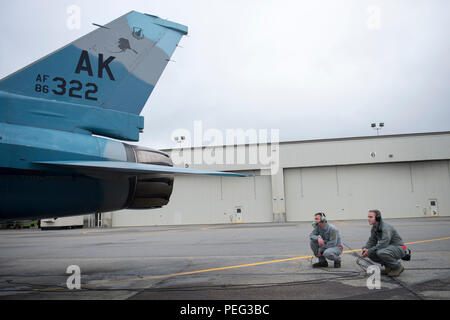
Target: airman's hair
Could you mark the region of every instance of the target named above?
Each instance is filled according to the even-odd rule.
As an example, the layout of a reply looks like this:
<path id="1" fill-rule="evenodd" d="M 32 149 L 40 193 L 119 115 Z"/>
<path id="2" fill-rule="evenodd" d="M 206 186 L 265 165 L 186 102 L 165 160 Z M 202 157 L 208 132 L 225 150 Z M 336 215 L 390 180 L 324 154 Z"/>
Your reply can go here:
<path id="1" fill-rule="evenodd" d="M 325 216 L 326 218 L 325 214 L 321 212 L 318 212 L 314 214 L 314 216 L 321 215 L 319 216 L 324 217 Z"/>
<path id="2" fill-rule="evenodd" d="M 381 212 L 379 210 L 375 209 L 371 210 L 368 211 L 371 212 L 375 214 L 375 218 L 377 222 L 380 222 L 382 218 L 381 216 Z"/>

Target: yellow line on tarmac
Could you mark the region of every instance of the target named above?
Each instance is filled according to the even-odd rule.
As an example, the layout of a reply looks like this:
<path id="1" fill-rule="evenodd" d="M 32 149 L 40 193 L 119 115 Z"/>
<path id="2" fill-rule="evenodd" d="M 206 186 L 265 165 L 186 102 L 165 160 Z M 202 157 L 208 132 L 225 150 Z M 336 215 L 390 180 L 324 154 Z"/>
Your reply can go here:
<path id="1" fill-rule="evenodd" d="M 411 242 L 406 242 L 405 245 L 417 244 L 431 242 L 437 241 L 446 240 L 450 239 L 450 237 L 446 237 L 442 238 L 439 238 L 426 240 Z M 356 250 L 343 251 L 343 253 L 347 253 L 358 252 L 362 250 L 360 249 L 354 249 Z"/>
<path id="2" fill-rule="evenodd" d="M 82 287 L 88 287 L 93 286 L 115 284 L 125 282 L 148 280 L 164 278 L 186 275 L 190 275 L 195 274 L 208 272 L 226 270 L 231 269 L 248 267 L 281 262 L 297 260 L 302 259 L 311 258 L 314 256 L 310 255 L 310 256 L 297 257 L 277 260 L 273 260 L 255 263 L 246 264 L 233 266 L 222 267 L 209 269 L 205 269 L 172 274 L 163 275 L 155 276 L 151 276 L 136 278 L 117 280 L 103 282 L 99 282 L 87 284 L 83 284 Z M 47 291 L 65 290 L 65 288 L 57 287 L 59 288 L 50 288 L 39 290 L 44 292 Z"/>
<path id="3" fill-rule="evenodd" d="M 308 256 L 297 257 L 291 258 L 283 259 L 260 262 L 240 265 L 231 266 L 215 268 L 198 270 L 172 274 L 163 275 L 155 276 L 150 276 L 139 278 L 118 280 L 105 282 L 86 284 L 82 286 L 84 287 L 99 285 L 105 285 L 118 283 L 135 281 L 156 279 L 174 277 L 179 276 L 196 274 L 217 271 L 249 267 L 282 262 L 292 261 L 306 259 L 314 257 L 310 255 Z M 405 243 L 406 245 L 424 243 L 450 239 L 450 237 L 444 237 L 446 238 L 441 238 L 426 240 Z M 343 253 L 349 253 L 358 252 L 362 249 L 351 250 L 343 251 Z"/>
<path id="4" fill-rule="evenodd" d="M 222 267 L 192 271 L 163 275 L 151 276 L 136 278 L 117 280 L 103 282 L 99 282 L 86 284 L 82 284 L 82 288 L 97 286 L 116 284 L 126 282 L 148 280 L 166 278 L 179 276 L 188 275 L 218 271 L 241 268 L 263 265 L 268 264 L 276 263 L 299 260 L 311 258 L 314 256 L 310 255 L 309 256 L 305 256 L 283 259 L 266 261 L 246 264 L 231 266 Z M 439 238 L 405 243 L 405 245 L 424 243 L 437 241 L 446 240 L 450 239 L 450 237 L 445 237 L 443 238 Z M 50 288 L 38 290 L 33 292 L 40 291 L 42 292 L 49 291 L 67 290 L 68 289 L 59 287 L 57 288 Z M 354 250 L 343 251 L 343 253 L 347 253 L 358 252 L 362 249 L 356 249 Z"/>
<path id="5" fill-rule="evenodd" d="M 210 272 L 215 271 L 219 271 L 231 269 L 242 268 L 261 265 L 275 263 L 290 261 L 304 259 L 314 257 L 311 255 L 309 256 L 297 257 L 293 258 L 274 260 L 247 264 L 231 266 L 215 268 L 198 270 L 172 274 L 155 276 L 150 276 L 139 278 L 130 279 L 118 280 L 107 282 L 94 283 L 83 285 L 83 287 L 97 285 L 102 285 L 118 283 L 123 282 L 137 281 L 142 280 L 147 280 L 163 278 L 194 274 Z"/>
<path id="6" fill-rule="evenodd" d="M 405 243 L 406 245 L 415 244 L 430 242 L 438 241 L 442 240 L 446 240 L 450 239 L 450 237 L 443 237 L 445 238 L 441 238 L 426 240 L 418 241 Z"/>

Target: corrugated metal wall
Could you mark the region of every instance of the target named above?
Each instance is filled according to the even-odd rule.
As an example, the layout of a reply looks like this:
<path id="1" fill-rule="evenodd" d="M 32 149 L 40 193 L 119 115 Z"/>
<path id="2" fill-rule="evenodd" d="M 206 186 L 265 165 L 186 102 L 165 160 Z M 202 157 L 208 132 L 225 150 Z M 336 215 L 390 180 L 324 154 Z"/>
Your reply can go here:
<path id="1" fill-rule="evenodd" d="M 271 176 L 258 176 L 242 178 L 237 178 L 206 176 L 177 176 L 175 180 L 174 189 L 171 199 L 168 205 L 160 209 L 139 211 L 131 210 L 124 210 L 113 214 L 113 226 L 171 225 L 188 224 L 211 224 L 259 222 L 272 222 Z M 241 209 L 239 214 L 236 210 Z"/>
<path id="2" fill-rule="evenodd" d="M 330 220 L 353 219 L 366 219 L 368 209 L 379 209 L 385 217 L 394 218 L 431 216 L 430 200 L 436 200 L 440 215 L 448 215 L 450 211 L 450 177 L 448 161 L 427 161 L 421 162 L 374 164 L 285 169 L 286 221 L 310 221 L 315 212 L 320 211 L 325 212 Z"/>

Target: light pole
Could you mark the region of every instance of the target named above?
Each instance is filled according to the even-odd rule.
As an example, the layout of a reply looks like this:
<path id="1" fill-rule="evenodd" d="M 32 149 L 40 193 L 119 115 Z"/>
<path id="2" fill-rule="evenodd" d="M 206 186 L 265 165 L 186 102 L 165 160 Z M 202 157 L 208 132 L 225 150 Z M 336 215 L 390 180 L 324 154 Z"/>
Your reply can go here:
<path id="1" fill-rule="evenodd" d="M 377 137 L 379 134 L 379 130 L 380 130 L 384 127 L 384 123 L 380 123 L 379 122 L 378 127 L 376 123 L 372 123 L 371 126 L 373 129 L 377 130 Z"/>

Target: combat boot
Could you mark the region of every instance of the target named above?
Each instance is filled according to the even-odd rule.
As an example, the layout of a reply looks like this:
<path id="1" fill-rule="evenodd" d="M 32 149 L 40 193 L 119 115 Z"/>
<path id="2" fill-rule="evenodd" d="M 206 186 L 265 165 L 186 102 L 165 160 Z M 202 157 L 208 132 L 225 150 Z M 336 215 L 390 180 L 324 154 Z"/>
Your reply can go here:
<path id="1" fill-rule="evenodd" d="M 392 269 L 387 275 L 387 276 L 392 277 L 397 277 L 403 272 L 404 268 L 401 264 L 400 267 L 397 269 Z"/>
<path id="2" fill-rule="evenodd" d="M 313 264 L 313 268 L 328 267 L 328 262 L 326 260 L 322 260 L 317 263 Z"/>
<path id="3" fill-rule="evenodd" d="M 381 275 L 387 275 L 393 270 L 389 267 L 385 266 L 386 267 L 382 270 L 381 271 Z"/>

